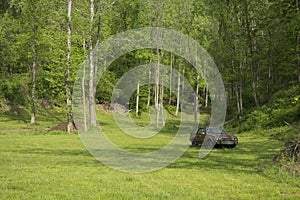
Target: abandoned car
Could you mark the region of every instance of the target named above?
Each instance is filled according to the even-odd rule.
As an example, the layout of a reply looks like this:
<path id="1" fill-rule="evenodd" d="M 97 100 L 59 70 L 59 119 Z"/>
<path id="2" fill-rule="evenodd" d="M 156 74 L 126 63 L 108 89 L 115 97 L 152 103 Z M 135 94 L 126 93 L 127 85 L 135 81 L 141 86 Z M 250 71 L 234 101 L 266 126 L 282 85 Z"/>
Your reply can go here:
<path id="1" fill-rule="evenodd" d="M 238 143 L 238 138 L 235 136 L 227 133 L 224 129 L 221 128 L 209 127 L 202 128 L 199 128 L 197 132 L 193 134 L 191 134 L 190 139 L 192 146 L 195 146 L 202 145 L 206 139 L 208 145 L 208 143 L 209 143 L 215 147 L 229 147 L 234 148 Z"/>

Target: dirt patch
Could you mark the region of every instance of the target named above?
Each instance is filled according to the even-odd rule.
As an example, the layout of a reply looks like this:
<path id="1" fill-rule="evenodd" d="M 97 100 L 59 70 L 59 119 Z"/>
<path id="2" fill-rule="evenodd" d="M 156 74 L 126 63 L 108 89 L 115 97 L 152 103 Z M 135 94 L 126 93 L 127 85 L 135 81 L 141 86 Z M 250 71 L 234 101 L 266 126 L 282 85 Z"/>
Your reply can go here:
<path id="1" fill-rule="evenodd" d="M 58 130 L 67 131 L 68 122 L 63 122 L 61 123 L 56 126 L 52 127 L 49 131 Z"/>
<path id="2" fill-rule="evenodd" d="M 49 130 L 49 131 L 58 130 L 63 131 L 67 131 L 68 122 L 61 122 L 61 123 L 55 126 L 50 129 Z M 84 128 L 83 124 L 75 123 L 73 120 L 72 124 L 73 122 L 73 130 L 84 130 Z"/>

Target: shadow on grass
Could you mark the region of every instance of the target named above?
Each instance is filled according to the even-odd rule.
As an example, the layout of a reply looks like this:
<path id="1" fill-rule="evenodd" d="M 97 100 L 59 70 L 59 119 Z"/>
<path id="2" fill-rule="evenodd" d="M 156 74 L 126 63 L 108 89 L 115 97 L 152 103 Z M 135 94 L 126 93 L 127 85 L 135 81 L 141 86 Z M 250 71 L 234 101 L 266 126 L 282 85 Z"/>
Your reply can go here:
<path id="1" fill-rule="evenodd" d="M 51 109 L 38 105 L 36 109 L 36 123 L 32 125 L 30 122 L 31 118 L 31 114 L 29 110 L 24 107 L 16 106 L 11 108 L 11 110 L 6 112 L 0 113 L 1 122 L 5 122 L 7 127 L 13 128 L 14 129 L 18 127 L 25 126 L 29 125 L 28 126 L 32 127 L 32 126 L 36 127 L 40 127 L 52 125 L 59 123 L 63 121 L 63 115 L 54 111 Z"/>
<path id="2" fill-rule="evenodd" d="M 200 171 L 203 170 L 221 170 L 233 173 L 239 173 L 256 174 L 259 170 L 260 166 L 271 161 L 278 150 L 278 142 L 269 140 L 265 138 L 263 139 L 252 137 L 254 138 L 240 138 L 242 139 L 236 148 L 231 148 L 213 149 L 205 158 L 201 159 L 198 158 L 200 148 L 191 147 L 176 161 L 170 164 L 167 168 L 184 169 L 195 169 Z M 58 149 L 52 148 L 39 148 L 27 147 L 29 148 L 15 149 L 4 149 L 3 152 L 11 152 L 15 154 L 37 155 L 48 156 L 50 160 L 54 156 L 70 157 L 70 159 L 78 160 L 82 156 L 91 158 L 78 164 L 81 165 L 85 163 L 90 164 L 100 164 L 87 150 L 83 149 L 82 150 L 62 148 Z M 134 147 L 130 146 L 127 150 L 140 153 L 147 152 L 151 152 L 157 150 L 157 146 L 153 145 L 146 146 L 144 147 Z M 64 159 L 59 158 L 58 162 L 63 164 Z M 75 160 L 72 164 L 76 164 Z"/>
<path id="3" fill-rule="evenodd" d="M 5 112 L 0 115 L 2 118 L 2 115 L 5 119 L 0 120 L 3 122 L 17 121 L 21 121 L 25 123 L 29 123 L 30 121 L 29 122 L 29 117 L 28 118 L 28 119 L 24 116 L 28 116 L 30 116 L 29 112 L 26 109 L 15 107 L 9 112 Z"/>
<path id="4" fill-rule="evenodd" d="M 91 166 L 103 165 L 98 161 L 86 150 L 80 150 L 58 149 L 36 148 L 27 148 L 29 149 L 7 150 L 1 151 L 4 152 L 12 153 L 15 155 L 16 159 L 23 158 L 19 161 L 25 164 L 26 162 L 30 162 L 31 164 L 38 163 L 38 164 L 42 163 L 45 165 L 53 166 L 58 165 L 70 166 L 68 165 L 76 166 L 80 166 L 84 165 Z M 25 161 L 21 161 L 25 159 L 27 160 Z"/>
<path id="5" fill-rule="evenodd" d="M 42 155 L 46 155 L 63 156 L 79 156 L 77 155 L 84 156 L 91 156 L 89 152 L 86 150 L 78 150 L 60 149 L 55 149 L 37 148 L 28 148 L 28 149 L 10 150 L 3 150 L 3 152 L 10 152 L 22 154 L 30 154 L 34 155 L 35 154 Z"/>
<path id="6" fill-rule="evenodd" d="M 205 158 L 201 159 L 198 158 L 200 148 L 191 147 L 180 159 L 173 163 L 168 166 L 168 168 L 196 169 L 203 170 L 222 170 L 229 171 L 235 173 L 241 173 L 256 174 L 259 170 L 259 168 L 263 163 L 270 162 L 273 158 L 275 152 L 269 150 L 270 145 L 263 141 L 258 141 L 252 142 L 247 141 L 240 144 L 234 149 L 229 148 L 213 149 Z"/>

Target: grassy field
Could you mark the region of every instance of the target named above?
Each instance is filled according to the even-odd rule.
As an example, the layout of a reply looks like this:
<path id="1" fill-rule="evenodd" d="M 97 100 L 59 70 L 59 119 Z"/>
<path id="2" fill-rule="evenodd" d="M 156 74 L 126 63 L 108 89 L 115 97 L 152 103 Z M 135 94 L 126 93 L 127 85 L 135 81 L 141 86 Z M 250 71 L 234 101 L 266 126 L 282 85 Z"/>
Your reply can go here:
<path id="1" fill-rule="evenodd" d="M 42 122 L 34 127 L 30 127 L 26 121 L 2 114 L 0 121 L 1 130 L 0 135 L 0 199 L 7 199 L 300 199 L 300 178 L 292 176 L 286 172 L 270 165 L 275 153 L 280 149 L 280 143 L 275 140 L 270 140 L 268 136 L 276 130 L 261 131 L 259 136 L 253 132 L 238 134 L 240 144 L 234 149 L 215 149 L 204 159 L 198 159 L 199 148 L 190 147 L 186 153 L 179 159 L 165 168 L 155 172 L 140 174 L 125 173 L 111 169 L 95 160 L 83 146 L 77 134 L 70 135 L 60 132 L 48 132 L 39 127 L 50 127 L 58 121 Z M 130 140 L 130 138 L 124 138 L 118 144 L 118 138 L 123 137 L 121 132 L 116 129 L 111 123 L 112 119 L 109 113 L 102 112 L 100 120 L 109 137 L 121 147 L 137 152 L 139 146 L 143 145 L 140 141 Z M 156 149 L 174 136 L 165 130 L 158 137 L 150 142 L 146 141 L 144 145 L 149 148 Z M 27 131 L 19 131 L 27 128 Z"/>

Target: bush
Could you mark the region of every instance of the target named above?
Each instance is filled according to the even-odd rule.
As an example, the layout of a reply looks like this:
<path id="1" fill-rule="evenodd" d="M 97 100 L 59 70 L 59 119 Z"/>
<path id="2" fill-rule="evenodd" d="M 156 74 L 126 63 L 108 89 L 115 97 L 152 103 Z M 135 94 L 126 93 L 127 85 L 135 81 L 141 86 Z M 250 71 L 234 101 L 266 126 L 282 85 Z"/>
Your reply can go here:
<path id="1" fill-rule="evenodd" d="M 272 96 L 269 103 L 261 107 L 256 108 L 249 112 L 241 122 L 240 130 L 244 131 L 265 128 L 269 128 L 278 127 L 284 125 L 284 122 L 287 121 L 291 123 L 296 122 L 300 120 L 300 86 L 294 86 L 286 90 L 279 91 Z"/>
<path id="2" fill-rule="evenodd" d="M 28 85 L 29 83 L 27 75 L 23 74 L 20 74 L 9 77 L 1 77 L 0 88 L 0 99 L 5 99 L 9 104 L 13 104 L 24 105 L 27 103 L 28 91 Z"/>

